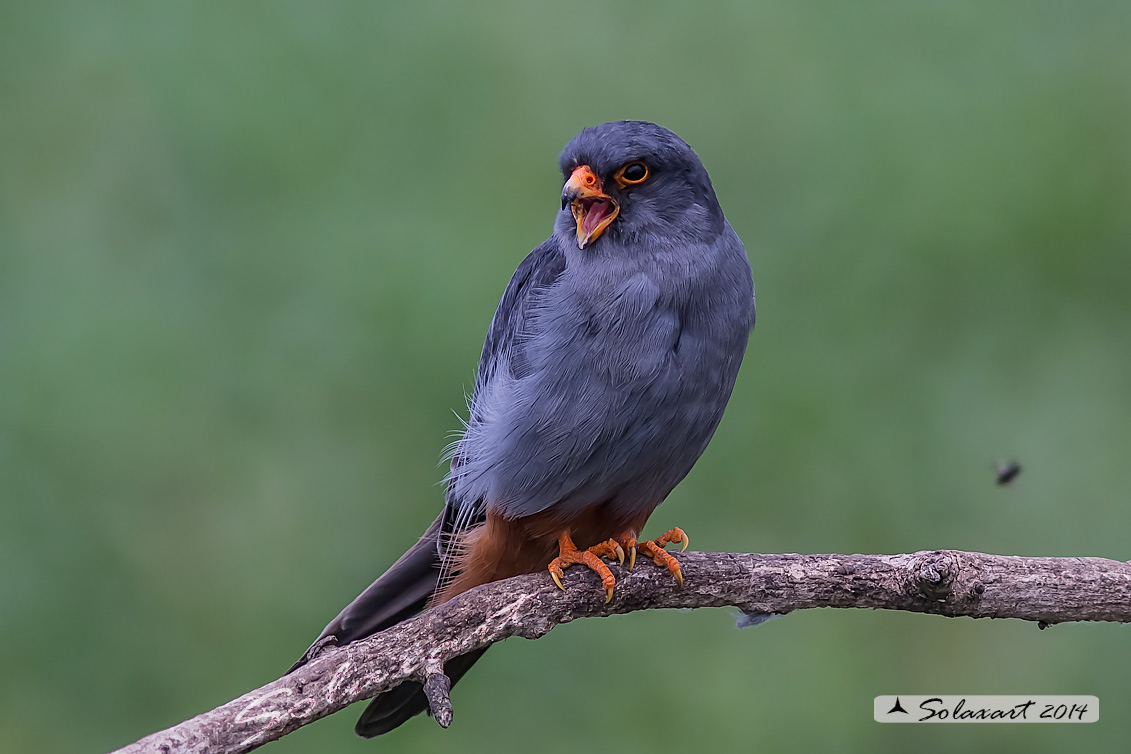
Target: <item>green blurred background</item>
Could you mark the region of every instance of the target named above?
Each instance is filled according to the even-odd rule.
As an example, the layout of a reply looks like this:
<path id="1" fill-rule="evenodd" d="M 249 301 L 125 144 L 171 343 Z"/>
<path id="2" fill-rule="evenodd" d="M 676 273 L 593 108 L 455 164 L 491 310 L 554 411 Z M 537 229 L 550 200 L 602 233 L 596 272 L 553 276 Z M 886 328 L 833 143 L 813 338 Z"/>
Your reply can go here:
<path id="1" fill-rule="evenodd" d="M 278 676 L 338 610 L 417 538 L 441 505 L 439 454 L 465 400 L 488 321 L 514 266 L 548 234 L 558 202 L 557 152 L 580 127 L 622 117 L 656 120 L 687 138 L 708 166 L 729 219 L 747 243 L 758 289 L 759 321 L 729 412 L 706 456 L 652 520 L 656 532 L 678 522 L 700 549 L 776 552 L 898 552 L 947 547 L 1011 554 L 1131 557 L 1131 254 L 1131 7 L 1124 3 L 575 3 L 5 3 L 0 11 L 0 751 L 101 752 L 201 712 Z M 1036 626 L 894 613 L 812 610 L 739 633 L 728 610 L 648 613 L 568 624 L 538 642 L 508 641 L 458 687 L 451 730 L 420 718 L 376 743 L 351 735 L 357 708 L 296 732 L 272 752 L 468 751 L 700 748 L 707 751 L 1122 750 L 1131 732 L 1131 628 L 1111 625 Z M 870 720 L 873 695 L 896 693 L 1098 694 L 1102 721 L 1092 726 L 881 726 Z M 1026 467 L 1014 488 L 995 488 L 993 462 L 1013 457 Z"/>

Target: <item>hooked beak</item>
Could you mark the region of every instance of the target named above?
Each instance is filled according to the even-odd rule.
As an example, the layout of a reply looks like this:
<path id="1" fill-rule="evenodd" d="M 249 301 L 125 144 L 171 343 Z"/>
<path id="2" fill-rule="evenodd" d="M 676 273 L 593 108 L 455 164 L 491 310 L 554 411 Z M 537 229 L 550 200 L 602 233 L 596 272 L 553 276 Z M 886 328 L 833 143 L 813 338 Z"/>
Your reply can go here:
<path id="1" fill-rule="evenodd" d="M 613 221 L 619 213 L 619 205 L 613 198 L 604 192 L 601 180 L 588 165 L 581 165 L 575 169 L 565 184 L 562 195 L 562 209 L 570 207 L 577 226 L 577 240 L 579 249 L 584 249 L 595 241 Z"/>

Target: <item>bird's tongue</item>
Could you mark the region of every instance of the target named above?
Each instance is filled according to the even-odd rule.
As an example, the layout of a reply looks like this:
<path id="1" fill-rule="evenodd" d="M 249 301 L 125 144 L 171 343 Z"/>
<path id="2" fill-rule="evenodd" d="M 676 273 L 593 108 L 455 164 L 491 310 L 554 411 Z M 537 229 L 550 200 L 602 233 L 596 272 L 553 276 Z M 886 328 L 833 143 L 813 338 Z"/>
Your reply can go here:
<path id="1" fill-rule="evenodd" d="M 586 211 L 581 223 L 580 228 L 582 234 L 587 235 L 593 232 L 602 221 L 609 215 L 612 210 L 612 202 L 602 199 L 597 199 L 590 202 L 586 202 Z"/>

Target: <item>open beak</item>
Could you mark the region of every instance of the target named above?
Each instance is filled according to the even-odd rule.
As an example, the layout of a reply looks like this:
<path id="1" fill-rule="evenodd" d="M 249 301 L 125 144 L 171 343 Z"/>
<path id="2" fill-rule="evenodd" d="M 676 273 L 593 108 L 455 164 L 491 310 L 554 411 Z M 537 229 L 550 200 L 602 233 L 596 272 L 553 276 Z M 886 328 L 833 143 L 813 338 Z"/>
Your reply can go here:
<path id="1" fill-rule="evenodd" d="M 604 192 L 601 180 L 588 165 L 581 165 L 575 169 L 565 184 L 562 195 L 562 208 L 570 207 L 577 226 L 577 240 L 579 249 L 584 249 L 598 238 L 619 214 L 619 205 L 613 198 Z"/>

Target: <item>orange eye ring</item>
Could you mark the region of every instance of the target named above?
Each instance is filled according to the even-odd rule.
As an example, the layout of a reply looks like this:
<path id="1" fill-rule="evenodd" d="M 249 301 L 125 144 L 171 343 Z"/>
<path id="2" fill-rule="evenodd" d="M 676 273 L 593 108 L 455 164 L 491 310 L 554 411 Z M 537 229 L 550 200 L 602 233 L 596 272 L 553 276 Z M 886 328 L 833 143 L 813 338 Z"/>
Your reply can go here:
<path id="1" fill-rule="evenodd" d="M 648 179 L 650 175 L 650 171 L 647 165 L 640 161 L 632 161 L 622 166 L 614 175 L 614 179 L 621 188 L 629 186 L 641 184 Z"/>

